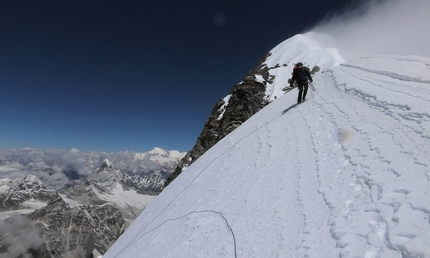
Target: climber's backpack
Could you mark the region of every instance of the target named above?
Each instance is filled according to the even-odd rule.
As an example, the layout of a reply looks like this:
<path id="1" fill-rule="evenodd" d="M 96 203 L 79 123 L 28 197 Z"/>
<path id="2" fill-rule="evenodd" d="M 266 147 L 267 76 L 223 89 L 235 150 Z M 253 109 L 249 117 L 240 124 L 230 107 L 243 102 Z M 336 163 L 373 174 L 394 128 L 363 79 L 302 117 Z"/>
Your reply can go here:
<path id="1" fill-rule="evenodd" d="M 305 70 L 305 69 L 309 69 L 306 67 L 302 67 L 300 68 L 296 68 L 298 69 L 297 74 L 299 80 L 302 81 L 308 81 L 309 79 L 309 78 L 306 73 Z"/>

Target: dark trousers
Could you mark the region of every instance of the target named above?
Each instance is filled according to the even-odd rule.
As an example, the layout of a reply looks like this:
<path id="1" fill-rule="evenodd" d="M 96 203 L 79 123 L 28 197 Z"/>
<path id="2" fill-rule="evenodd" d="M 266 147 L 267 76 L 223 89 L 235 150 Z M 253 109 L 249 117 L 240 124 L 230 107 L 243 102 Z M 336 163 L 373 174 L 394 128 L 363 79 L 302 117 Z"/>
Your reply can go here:
<path id="1" fill-rule="evenodd" d="M 300 82 L 298 85 L 299 92 L 298 95 L 298 103 L 299 103 L 305 100 L 306 94 L 307 96 L 308 86 L 308 82 Z"/>

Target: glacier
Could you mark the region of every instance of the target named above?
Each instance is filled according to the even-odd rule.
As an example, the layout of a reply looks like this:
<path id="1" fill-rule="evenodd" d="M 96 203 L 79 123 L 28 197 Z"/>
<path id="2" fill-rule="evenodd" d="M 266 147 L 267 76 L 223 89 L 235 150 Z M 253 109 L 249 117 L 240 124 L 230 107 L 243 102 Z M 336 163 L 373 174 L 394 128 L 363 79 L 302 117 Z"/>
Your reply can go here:
<path id="1" fill-rule="evenodd" d="M 339 53 L 324 36 L 305 34 L 291 38 L 274 48 L 266 61 L 276 79 L 266 87 L 272 102 L 215 145 L 177 177 L 140 215 L 103 257 L 107 258 L 124 257 L 373 257 L 430 257 L 430 85 L 430 58 L 416 56 L 379 55 L 344 61 Z M 297 106 L 297 89 L 283 95 L 281 90 L 290 76 L 293 64 L 302 60 L 308 66 L 320 65 L 322 69 L 313 76 L 317 92 L 309 92 L 305 102 Z"/>

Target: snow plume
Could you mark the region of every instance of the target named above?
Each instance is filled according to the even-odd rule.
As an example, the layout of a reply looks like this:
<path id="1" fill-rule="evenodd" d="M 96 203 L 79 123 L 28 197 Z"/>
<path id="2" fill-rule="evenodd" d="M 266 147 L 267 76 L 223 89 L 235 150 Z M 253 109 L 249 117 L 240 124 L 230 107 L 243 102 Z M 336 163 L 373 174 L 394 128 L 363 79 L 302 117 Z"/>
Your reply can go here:
<path id="1" fill-rule="evenodd" d="M 36 222 L 32 222 L 27 218 L 17 213 L 13 213 L 11 216 L 0 223 L 0 245 L 2 252 L 0 254 L 0 258 L 18 257 L 23 257 L 28 258 L 33 256 L 28 254 L 28 249 L 37 249 L 42 243 L 43 245 L 43 240 L 40 236 L 40 232 L 36 225 Z"/>
<path id="2" fill-rule="evenodd" d="M 430 0 L 369 0 L 361 3 L 346 11 L 342 14 L 328 18 L 322 23 L 315 27 L 312 31 L 319 32 L 331 35 L 335 40 L 337 45 L 335 46 L 339 51 L 341 56 L 346 60 L 354 59 L 365 56 L 378 54 L 417 55 L 430 57 L 430 51 L 428 47 L 430 42 L 430 31 L 428 27 L 430 23 L 430 15 L 427 14 L 430 9 Z"/>

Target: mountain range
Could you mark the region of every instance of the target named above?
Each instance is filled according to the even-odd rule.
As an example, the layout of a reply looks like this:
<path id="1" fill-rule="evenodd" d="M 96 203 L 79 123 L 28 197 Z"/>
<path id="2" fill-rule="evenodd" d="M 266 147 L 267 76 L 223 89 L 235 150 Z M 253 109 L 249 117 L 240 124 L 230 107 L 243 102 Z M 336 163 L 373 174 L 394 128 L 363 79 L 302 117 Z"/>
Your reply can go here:
<path id="1" fill-rule="evenodd" d="M 147 152 L 140 153 L 129 151 L 125 151 L 116 153 L 98 152 L 82 152 L 76 149 L 66 150 L 40 150 L 29 148 L 23 148 L 21 149 L 12 149 L 0 150 L 0 178 L 12 179 L 24 174 L 30 174 L 34 175 L 46 185 L 49 189 L 59 189 L 77 179 L 81 179 L 90 174 L 106 159 L 112 162 L 117 167 L 127 175 L 144 177 L 157 175 L 161 178 L 165 178 L 176 168 L 178 159 L 180 159 L 186 154 L 176 151 L 169 151 L 159 148 L 155 148 Z"/>
<path id="2" fill-rule="evenodd" d="M 36 257 L 89 257 L 100 252 L 104 253 L 161 190 L 167 177 L 184 154 L 175 151 L 171 152 L 156 148 L 146 153 L 107 154 L 103 153 L 83 153 L 76 150 L 66 151 L 39 151 L 27 148 L 19 150 L 1 152 L 1 168 L 5 175 L 13 176 L 18 175 L 15 179 L 0 179 L 0 233 L 0 257 L 15 257 L 28 253 Z M 42 171 L 55 178 L 58 174 L 68 177 L 67 183 L 60 189 L 48 188 L 38 177 Z M 128 175 L 120 169 L 108 159 L 104 159 L 91 173 L 85 175 L 81 172 L 88 170 L 102 157 L 112 157 L 127 169 Z M 63 153 L 67 156 L 80 157 L 80 166 L 65 165 L 70 158 L 64 158 Z M 79 175 L 74 178 L 69 175 Z M 60 172 L 61 168 L 66 169 Z"/>

